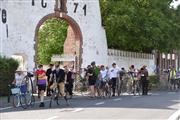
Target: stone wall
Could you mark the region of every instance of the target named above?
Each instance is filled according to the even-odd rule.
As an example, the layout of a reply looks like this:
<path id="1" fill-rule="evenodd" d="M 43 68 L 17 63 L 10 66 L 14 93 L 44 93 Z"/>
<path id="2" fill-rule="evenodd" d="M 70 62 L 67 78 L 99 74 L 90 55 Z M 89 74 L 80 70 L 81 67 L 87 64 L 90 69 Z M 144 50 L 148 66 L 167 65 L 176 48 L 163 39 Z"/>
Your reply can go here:
<path id="1" fill-rule="evenodd" d="M 122 68 L 123 66 L 127 71 L 131 65 L 135 65 L 136 68 L 139 69 L 144 65 L 146 65 L 148 70 L 151 75 L 154 74 L 155 67 L 154 56 L 155 55 L 142 53 L 132 52 L 125 51 L 110 49 L 108 49 L 108 66 L 111 66 L 114 61 L 118 66 L 118 67 Z"/>

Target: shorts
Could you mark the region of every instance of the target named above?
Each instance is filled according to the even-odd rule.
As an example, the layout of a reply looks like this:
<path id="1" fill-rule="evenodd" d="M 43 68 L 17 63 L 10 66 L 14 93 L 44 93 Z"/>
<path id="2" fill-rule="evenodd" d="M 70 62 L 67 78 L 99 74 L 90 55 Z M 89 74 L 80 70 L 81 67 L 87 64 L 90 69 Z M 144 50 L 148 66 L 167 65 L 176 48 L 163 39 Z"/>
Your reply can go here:
<path id="1" fill-rule="evenodd" d="M 46 89 L 46 85 L 41 84 L 43 85 L 38 85 L 38 90 L 41 91 L 43 90 L 44 92 Z"/>
<path id="2" fill-rule="evenodd" d="M 96 81 L 94 80 L 88 80 L 89 84 L 89 86 L 94 86 L 96 83 Z"/>
<path id="3" fill-rule="evenodd" d="M 173 85 L 177 84 L 177 80 L 175 79 L 171 79 L 170 82 L 171 85 Z"/>
<path id="4" fill-rule="evenodd" d="M 96 87 L 100 87 L 102 83 L 101 82 L 100 80 L 97 80 L 95 84 Z"/>

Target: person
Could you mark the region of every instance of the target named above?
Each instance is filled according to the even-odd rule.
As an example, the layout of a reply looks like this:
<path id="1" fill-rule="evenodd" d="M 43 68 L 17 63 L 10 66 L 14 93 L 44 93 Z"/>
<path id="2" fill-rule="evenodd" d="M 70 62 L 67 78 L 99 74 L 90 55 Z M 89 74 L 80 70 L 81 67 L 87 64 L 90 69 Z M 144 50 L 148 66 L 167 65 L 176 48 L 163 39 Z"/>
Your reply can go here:
<path id="1" fill-rule="evenodd" d="M 112 96 L 115 96 L 116 83 L 118 78 L 119 70 L 116 65 L 116 63 L 114 63 L 113 62 L 112 67 L 110 70 L 110 77 L 112 85 L 112 92 L 113 92 Z"/>
<path id="2" fill-rule="evenodd" d="M 53 70 L 53 66 L 55 65 L 51 64 L 50 63 L 49 67 L 46 72 L 47 80 L 48 84 L 47 91 L 46 95 L 47 93 L 47 96 L 50 96 L 50 91 L 51 93 L 50 87 L 53 83 L 53 81 L 51 81 L 52 74 Z"/>
<path id="3" fill-rule="evenodd" d="M 75 71 L 74 73 L 73 68 L 71 68 L 69 72 L 68 70 L 67 77 L 67 81 L 66 82 L 67 86 L 67 90 L 70 96 L 70 98 L 72 98 L 73 92 L 73 86 L 75 78 Z"/>
<path id="4" fill-rule="evenodd" d="M 55 79 L 58 85 L 58 88 L 60 96 L 64 96 L 65 100 L 67 100 L 66 95 L 64 92 L 65 90 L 65 71 L 64 70 L 60 68 L 60 67 L 58 63 L 55 67 L 55 70 L 53 72 L 53 79 Z"/>
<path id="5" fill-rule="evenodd" d="M 102 66 L 101 64 L 100 69 L 99 79 L 100 83 L 100 92 L 99 90 L 101 97 L 103 94 L 103 89 L 106 84 L 106 83 L 108 79 L 108 74 L 103 64 Z"/>
<path id="6" fill-rule="evenodd" d="M 90 63 L 92 64 L 91 65 L 93 72 L 93 76 L 96 82 L 95 83 L 94 90 L 95 88 L 95 95 L 97 92 L 98 97 L 100 95 L 99 88 L 99 87 L 101 84 L 101 83 L 98 78 L 99 78 L 100 70 L 101 69 L 97 66 L 96 65 L 95 61 L 94 61 Z"/>
<path id="7" fill-rule="evenodd" d="M 95 88 L 96 78 L 94 69 L 93 69 L 89 64 L 87 68 L 86 79 L 88 79 L 89 86 L 90 90 L 90 98 L 94 98 L 95 96 Z"/>
<path id="8" fill-rule="evenodd" d="M 141 69 L 141 75 L 142 89 L 142 95 L 148 95 L 148 70 L 145 68 L 148 66 L 144 65 Z"/>
<path id="9" fill-rule="evenodd" d="M 169 78 L 170 76 L 170 90 L 172 90 L 177 91 L 178 87 L 176 77 L 177 73 L 175 68 L 173 65 L 170 69 L 169 75 L 170 73 Z"/>
<path id="10" fill-rule="evenodd" d="M 26 86 L 27 88 L 25 81 L 23 81 L 25 76 L 22 70 L 21 69 L 17 69 L 15 73 L 15 78 L 12 83 L 14 85 L 16 86 L 14 87 L 20 87 L 21 92 L 24 93 L 26 92 Z"/>
<path id="11" fill-rule="evenodd" d="M 37 83 L 40 99 L 40 103 L 39 107 L 44 107 L 45 106 L 44 103 L 44 92 L 46 91 L 47 81 L 46 72 L 47 71 L 43 70 L 43 65 L 40 65 L 39 64 L 38 69 L 36 72 Z"/>

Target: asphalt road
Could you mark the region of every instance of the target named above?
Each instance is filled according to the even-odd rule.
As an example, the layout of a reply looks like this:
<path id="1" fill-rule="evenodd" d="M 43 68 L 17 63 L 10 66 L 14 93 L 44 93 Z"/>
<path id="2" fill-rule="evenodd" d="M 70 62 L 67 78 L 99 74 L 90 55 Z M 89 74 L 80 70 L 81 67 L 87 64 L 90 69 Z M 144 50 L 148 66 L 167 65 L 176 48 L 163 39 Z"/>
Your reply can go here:
<path id="1" fill-rule="evenodd" d="M 3 120 L 14 119 L 12 120 L 18 119 L 22 119 L 26 120 L 26 119 L 30 120 L 34 119 L 43 120 L 48 120 L 73 119 L 118 119 L 125 120 L 123 119 L 138 120 L 145 120 L 149 119 L 154 120 L 162 120 L 167 119 L 180 109 L 180 92 L 154 92 L 150 94 L 152 95 L 144 96 L 140 96 L 124 95 L 119 97 L 115 97 L 108 99 L 93 99 L 89 98 L 86 96 L 82 97 L 80 96 L 76 96 L 71 100 L 70 101 L 70 106 L 66 106 L 65 102 L 63 99 L 59 107 L 55 104 L 54 103 L 52 108 L 49 108 L 49 102 L 47 99 L 45 108 L 39 108 L 37 103 L 33 108 L 29 108 L 25 110 L 21 108 L 13 108 L 9 107 L 1 108 L 0 119 Z"/>

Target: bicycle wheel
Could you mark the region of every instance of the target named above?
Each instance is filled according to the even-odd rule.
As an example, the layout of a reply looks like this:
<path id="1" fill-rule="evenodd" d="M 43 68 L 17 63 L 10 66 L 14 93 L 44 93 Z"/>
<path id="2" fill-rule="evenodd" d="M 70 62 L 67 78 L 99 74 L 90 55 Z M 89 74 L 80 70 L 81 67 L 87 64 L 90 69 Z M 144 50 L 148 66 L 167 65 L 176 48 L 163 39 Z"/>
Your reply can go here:
<path id="1" fill-rule="evenodd" d="M 33 106 L 35 103 L 35 98 L 33 94 L 33 90 L 34 91 L 32 79 L 27 76 L 26 78 L 25 76 L 27 89 L 26 95 L 27 105 L 29 106 Z"/>
<path id="2" fill-rule="evenodd" d="M 20 98 L 18 94 L 16 94 L 12 96 L 12 101 L 13 107 L 19 107 L 20 105 Z"/>
<path id="3" fill-rule="evenodd" d="M 26 95 L 24 94 L 23 93 L 20 97 L 20 104 L 23 109 L 26 109 L 27 107 Z"/>
<path id="4" fill-rule="evenodd" d="M 35 98 L 32 93 L 27 93 L 26 96 L 27 105 L 32 107 L 33 105 L 34 107 L 35 102 Z"/>

